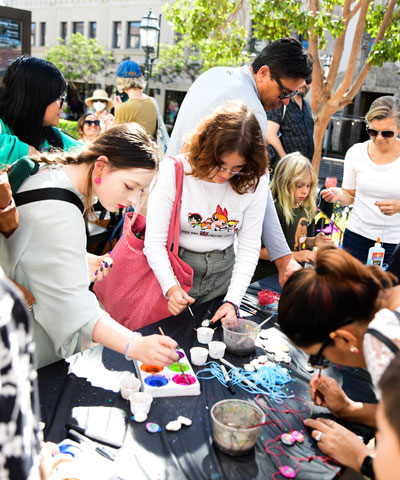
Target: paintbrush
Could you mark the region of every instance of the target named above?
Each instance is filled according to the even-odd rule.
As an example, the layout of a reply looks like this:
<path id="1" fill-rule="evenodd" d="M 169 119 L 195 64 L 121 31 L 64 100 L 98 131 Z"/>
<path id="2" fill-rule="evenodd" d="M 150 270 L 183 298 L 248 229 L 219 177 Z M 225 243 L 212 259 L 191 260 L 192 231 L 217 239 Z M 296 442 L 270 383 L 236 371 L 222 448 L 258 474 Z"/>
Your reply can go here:
<path id="1" fill-rule="evenodd" d="M 176 362 L 187 384 L 190 385 L 190 382 L 183 369 L 183 368 L 179 362 L 180 360 L 179 358 L 177 362 Z M 165 336 L 165 334 L 162 328 L 159 325 L 159 330 L 161 334 L 161 335 Z"/>
<path id="2" fill-rule="evenodd" d="M 184 291 L 181 286 L 179 281 L 176 276 L 171 266 L 170 268 L 171 272 L 174 278 L 177 285 L 183 294 Z M 189 304 L 187 304 L 187 307 L 190 313 L 194 320 L 195 320 L 195 317 Z"/>
<path id="3" fill-rule="evenodd" d="M 312 404 L 310 414 L 310 420 L 312 417 L 314 408 L 316 399 L 317 397 L 317 391 L 316 389 Z M 319 371 L 318 376 L 318 380 L 321 376 L 322 368 L 320 368 Z"/>

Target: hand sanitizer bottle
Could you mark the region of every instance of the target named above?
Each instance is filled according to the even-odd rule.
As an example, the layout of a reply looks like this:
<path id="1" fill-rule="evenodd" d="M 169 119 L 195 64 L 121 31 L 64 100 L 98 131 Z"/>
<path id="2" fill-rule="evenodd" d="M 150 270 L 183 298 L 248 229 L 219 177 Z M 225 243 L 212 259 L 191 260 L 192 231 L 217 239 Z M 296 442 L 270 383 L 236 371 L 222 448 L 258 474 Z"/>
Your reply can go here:
<path id="1" fill-rule="evenodd" d="M 379 236 L 374 246 L 369 249 L 369 251 L 367 261 L 367 265 L 376 265 L 380 267 L 382 267 L 384 257 L 385 249 L 381 247 L 380 238 Z"/>

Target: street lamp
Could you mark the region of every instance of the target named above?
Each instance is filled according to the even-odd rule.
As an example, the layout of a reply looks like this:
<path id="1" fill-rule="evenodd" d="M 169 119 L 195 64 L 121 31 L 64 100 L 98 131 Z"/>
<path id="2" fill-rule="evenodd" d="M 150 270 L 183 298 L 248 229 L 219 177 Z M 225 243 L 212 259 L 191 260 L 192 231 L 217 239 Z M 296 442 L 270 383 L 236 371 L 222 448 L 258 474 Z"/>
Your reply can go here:
<path id="1" fill-rule="evenodd" d="M 149 85 L 149 80 L 151 75 L 152 65 L 154 61 L 158 58 L 159 50 L 159 44 L 160 28 L 159 19 L 152 14 L 152 10 L 150 7 L 148 14 L 142 17 L 139 29 L 140 31 L 140 35 L 141 45 L 145 53 L 144 74 L 146 85 L 144 92 L 148 95 Z M 155 57 L 150 58 L 150 55 L 156 51 L 157 52 Z"/>

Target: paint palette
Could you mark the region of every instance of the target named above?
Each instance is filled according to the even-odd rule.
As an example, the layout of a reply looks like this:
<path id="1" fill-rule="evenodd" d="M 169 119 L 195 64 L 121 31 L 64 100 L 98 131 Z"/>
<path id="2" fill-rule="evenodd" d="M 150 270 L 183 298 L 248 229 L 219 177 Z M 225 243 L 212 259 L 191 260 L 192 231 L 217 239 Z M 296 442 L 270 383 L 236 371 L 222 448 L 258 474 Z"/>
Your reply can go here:
<path id="1" fill-rule="evenodd" d="M 161 367 L 153 365 L 144 364 L 138 360 L 135 363 L 137 374 L 142 384 L 142 391 L 150 394 L 154 397 L 192 396 L 200 394 L 200 385 L 198 380 L 184 351 L 181 349 L 176 351 L 180 357 L 179 362 L 186 376 L 182 374 L 177 362 L 167 367 Z"/>

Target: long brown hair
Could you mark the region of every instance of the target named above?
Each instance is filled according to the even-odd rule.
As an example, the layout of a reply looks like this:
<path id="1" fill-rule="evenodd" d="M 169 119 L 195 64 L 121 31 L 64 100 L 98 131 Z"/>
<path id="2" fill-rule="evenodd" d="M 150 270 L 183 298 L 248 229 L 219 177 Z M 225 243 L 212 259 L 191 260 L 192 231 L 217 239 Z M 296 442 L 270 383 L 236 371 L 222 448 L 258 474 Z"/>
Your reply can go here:
<path id="1" fill-rule="evenodd" d="M 90 165 L 89 171 L 87 176 L 85 190 L 85 206 L 90 212 L 92 207 L 92 177 L 95 161 L 101 156 L 106 156 L 109 161 L 109 165 L 111 169 L 122 169 L 139 168 L 153 170 L 158 168 L 159 161 L 156 146 L 141 126 L 135 123 L 127 123 L 110 128 L 100 135 L 91 143 L 83 147 L 82 150 L 74 152 L 60 152 L 52 154 L 42 154 L 31 158 L 37 162 L 42 162 L 50 165 L 61 164 L 65 165 L 86 163 Z"/>
<path id="2" fill-rule="evenodd" d="M 379 300 L 385 289 L 394 285 L 395 281 L 394 275 L 383 271 L 378 267 L 372 265 L 366 266 L 347 252 L 334 246 L 326 246 L 318 249 L 315 260 L 315 268 L 303 269 L 294 273 L 286 282 L 281 294 L 278 311 L 280 328 L 297 346 L 306 347 L 328 340 L 330 333 L 344 325 L 356 322 L 368 325 L 379 307 Z"/>
<path id="3" fill-rule="evenodd" d="M 197 178 L 210 180 L 214 176 L 216 168 L 221 165 L 221 155 L 229 153 L 236 152 L 247 161 L 242 171 L 249 174 L 244 176 L 234 176 L 229 180 L 233 190 L 239 194 L 243 194 L 251 190 L 256 191 L 260 178 L 266 171 L 268 164 L 266 149 L 261 129 L 255 116 L 245 104 L 236 101 L 229 103 L 205 118 L 191 135 L 184 142 L 183 150 L 187 155 L 192 168 L 191 174 Z"/>

